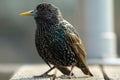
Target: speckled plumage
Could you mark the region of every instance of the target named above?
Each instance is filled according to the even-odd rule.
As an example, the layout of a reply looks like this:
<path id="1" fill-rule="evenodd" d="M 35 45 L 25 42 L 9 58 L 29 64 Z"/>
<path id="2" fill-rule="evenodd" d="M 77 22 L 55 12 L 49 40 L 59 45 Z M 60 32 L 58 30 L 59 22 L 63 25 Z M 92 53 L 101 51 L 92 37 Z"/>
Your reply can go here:
<path id="1" fill-rule="evenodd" d="M 91 75 L 92 77 L 92 73 L 89 71 L 88 66 L 86 62 L 86 55 L 84 47 L 82 42 L 74 27 L 63 18 L 59 10 L 54 5 L 45 3 L 41 3 L 43 4 L 38 5 L 36 9 L 36 16 L 34 18 L 36 22 L 37 26 L 35 40 L 36 47 L 38 51 L 39 54 L 45 62 L 49 65 L 51 64 L 57 67 L 62 73 L 67 75 L 71 73 L 70 72 L 67 68 L 69 66 L 76 66 L 80 68 L 86 75 Z M 66 70 L 66 72 L 63 71 Z M 60 68 L 61 66 L 61 70 Z M 65 70 L 62 70 L 63 69 Z"/>
<path id="2" fill-rule="evenodd" d="M 69 44 L 67 41 L 66 35 L 63 29 L 58 27 L 61 25 L 51 25 L 49 31 L 43 31 L 42 29 L 42 31 L 39 29 L 37 29 L 36 34 L 36 46 L 38 50 L 39 54 L 43 59 L 52 64 L 58 66 L 69 66 L 75 63 L 76 61 L 76 57 Z"/>

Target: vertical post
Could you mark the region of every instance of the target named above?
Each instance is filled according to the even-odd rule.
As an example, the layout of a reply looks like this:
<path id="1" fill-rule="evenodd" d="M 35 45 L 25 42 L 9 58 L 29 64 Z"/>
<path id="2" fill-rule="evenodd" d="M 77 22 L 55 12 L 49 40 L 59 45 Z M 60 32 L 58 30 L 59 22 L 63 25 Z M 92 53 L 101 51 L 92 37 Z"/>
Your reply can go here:
<path id="1" fill-rule="evenodd" d="M 114 31 L 114 23 L 113 19 L 114 21 L 113 14 L 113 0 L 84 0 L 84 4 L 85 12 L 84 11 L 85 20 L 84 20 L 85 22 L 84 27 L 85 25 L 85 32 L 86 32 L 85 36 L 84 41 L 87 51 L 88 58 L 115 58 L 116 56 L 116 37 Z M 83 0 L 82 1 L 83 3 Z"/>

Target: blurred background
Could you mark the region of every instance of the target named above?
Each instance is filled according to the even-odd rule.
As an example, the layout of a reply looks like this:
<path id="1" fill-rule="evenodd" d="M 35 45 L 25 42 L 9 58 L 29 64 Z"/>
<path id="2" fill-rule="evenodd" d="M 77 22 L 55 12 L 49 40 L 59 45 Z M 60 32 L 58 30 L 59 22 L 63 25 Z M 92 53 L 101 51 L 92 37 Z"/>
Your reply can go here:
<path id="1" fill-rule="evenodd" d="M 91 34 L 89 31 L 88 25 L 86 25 L 87 23 L 88 18 L 90 18 L 91 17 L 86 18 L 86 16 L 91 16 L 85 13 L 87 9 L 85 9 L 89 6 L 85 6 L 88 4 L 93 5 L 97 3 L 93 3 L 87 2 L 88 0 L 45 0 L 4 0 L 0 0 L 0 80 L 8 80 L 14 72 L 15 71 L 19 68 L 20 65 L 28 63 L 43 63 L 36 50 L 34 42 L 36 25 L 34 20 L 33 17 L 25 17 L 19 16 L 19 13 L 23 12 L 28 10 L 35 9 L 36 5 L 37 5 L 40 3 L 45 2 L 52 3 L 58 7 L 59 7 L 65 19 L 71 23 L 72 25 L 76 27 L 80 35 L 84 42 L 86 47 L 88 47 L 87 53 L 88 55 L 88 59 L 93 57 L 90 56 L 94 56 L 93 58 L 95 58 L 95 57 L 93 53 L 92 55 L 89 50 L 89 46 L 97 47 L 92 45 L 92 46 L 87 44 L 87 39 L 89 42 L 89 39 L 85 37 L 89 35 L 86 34 Z M 113 42 L 113 48 L 111 49 L 114 49 L 112 53 L 114 56 L 113 57 L 119 58 L 120 54 L 119 55 L 120 51 L 119 49 L 120 47 L 120 23 L 120 4 L 120 0 L 109 0 L 112 1 L 112 7 L 114 8 L 110 8 L 113 14 L 110 16 L 112 16 L 111 21 L 113 21 L 109 24 L 113 23 L 111 27 L 112 27 L 112 31 L 115 35 L 116 36 Z M 105 17 L 102 17 L 103 20 L 106 20 Z M 97 32 L 98 31 L 99 33 L 99 29 L 95 31 Z M 92 53 L 92 49 L 90 49 L 91 51 Z M 98 8 L 101 9 L 101 7 Z M 100 54 L 100 55 L 104 56 L 101 54 Z"/>

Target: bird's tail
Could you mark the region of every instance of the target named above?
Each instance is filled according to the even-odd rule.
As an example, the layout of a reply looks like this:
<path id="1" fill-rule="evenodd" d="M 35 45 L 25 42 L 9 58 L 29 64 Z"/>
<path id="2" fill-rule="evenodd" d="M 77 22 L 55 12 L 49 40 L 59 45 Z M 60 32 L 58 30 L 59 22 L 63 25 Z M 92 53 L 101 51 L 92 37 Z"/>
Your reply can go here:
<path id="1" fill-rule="evenodd" d="M 70 75 L 70 71 L 71 72 L 68 68 L 64 67 L 57 67 L 57 69 L 58 69 L 65 75 Z M 72 75 L 74 75 L 73 72 Z"/>
<path id="2" fill-rule="evenodd" d="M 79 62 L 78 61 L 77 67 L 81 69 L 84 74 L 88 75 L 93 76 L 93 75 L 90 71 L 87 64 L 86 64 Z"/>

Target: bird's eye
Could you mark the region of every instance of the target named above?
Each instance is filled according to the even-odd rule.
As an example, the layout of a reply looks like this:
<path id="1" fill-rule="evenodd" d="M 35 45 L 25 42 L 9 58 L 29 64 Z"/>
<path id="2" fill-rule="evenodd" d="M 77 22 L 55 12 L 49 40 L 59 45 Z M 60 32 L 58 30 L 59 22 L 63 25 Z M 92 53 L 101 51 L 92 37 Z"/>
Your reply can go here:
<path id="1" fill-rule="evenodd" d="M 38 7 L 37 5 L 36 10 L 39 10 L 39 6 Z"/>

